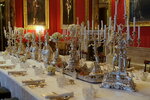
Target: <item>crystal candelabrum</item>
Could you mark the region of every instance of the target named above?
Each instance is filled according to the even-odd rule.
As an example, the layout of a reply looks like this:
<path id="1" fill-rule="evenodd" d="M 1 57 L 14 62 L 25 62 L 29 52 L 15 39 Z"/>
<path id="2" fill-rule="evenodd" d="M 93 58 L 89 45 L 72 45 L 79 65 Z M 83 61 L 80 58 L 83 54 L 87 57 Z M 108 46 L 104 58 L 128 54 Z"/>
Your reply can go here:
<path id="1" fill-rule="evenodd" d="M 98 33 L 100 33 L 100 30 L 96 31 L 96 33 L 94 33 L 94 30 L 90 31 L 88 26 L 87 28 L 82 24 L 81 26 L 73 24 L 68 27 L 68 31 L 70 32 L 69 36 L 70 40 L 69 39 L 71 49 L 70 50 L 70 56 L 68 61 L 68 65 L 64 68 L 64 74 L 66 74 L 75 78 L 91 83 L 101 83 L 103 78 L 103 76 L 104 74 L 99 65 L 99 59 L 98 55 L 97 48 L 100 43 L 104 43 L 105 40 L 104 39 L 103 33 L 99 34 L 95 34 Z M 96 61 L 92 64 L 91 68 L 88 68 L 85 62 L 80 63 L 82 53 L 82 49 L 87 49 L 88 46 L 87 46 L 90 41 L 94 41 L 94 43 L 93 47 Z M 104 41 L 101 41 L 102 39 Z M 99 41 L 98 39 L 99 36 Z M 101 40 L 100 39 L 101 37 Z"/>
<path id="2" fill-rule="evenodd" d="M 8 52 L 13 55 L 17 54 L 18 55 L 25 53 L 24 52 L 24 48 L 22 44 L 23 30 L 23 28 L 18 28 L 16 29 L 15 27 L 14 31 L 10 25 L 10 22 L 8 22 L 8 33 L 4 28 L 4 33 L 6 38 L 8 39 L 7 42 L 8 46 L 6 50 Z M 18 41 L 17 40 L 19 40 L 19 44 Z"/>
<path id="3" fill-rule="evenodd" d="M 48 33 L 47 31 L 44 37 L 45 39 L 44 45 L 42 49 L 42 53 L 41 51 L 42 55 L 42 60 L 45 64 L 49 64 L 52 59 L 53 55 L 53 51 L 49 44 L 48 45 L 49 37 Z"/>
<path id="4" fill-rule="evenodd" d="M 115 19 L 113 28 L 114 27 L 112 32 L 113 32 L 112 38 L 110 42 L 113 42 L 115 49 L 115 56 L 113 61 L 113 65 L 115 61 L 119 62 L 118 63 L 118 70 L 115 70 L 115 68 L 113 68 L 113 71 L 108 73 L 104 76 L 103 83 L 102 81 L 101 87 L 107 88 L 111 88 L 116 89 L 130 91 L 135 91 L 135 84 L 132 78 L 133 77 L 130 77 L 126 71 L 127 65 L 127 49 L 131 43 L 133 43 L 135 40 L 135 36 L 136 34 L 135 29 L 133 29 L 133 35 L 132 33 L 133 39 L 130 35 L 130 31 L 129 20 L 126 14 L 126 6 L 125 4 L 124 10 L 125 8 L 124 20 L 125 18 L 125 25 L 119 24 L 120 25 L 116 25 L 117 21 Z M 138 37 L 137 42 L 138 40 L 138 47 L 140 43 L 140 28 L 138 28 Z M 114 18 L 116 18 L 117 14 L 117 10 L 115 10 L 115 14 Z M 117 2 L 118 2 L 117 0 L 115 4 L 115 8 L 117 8 Z M 132 27 L 135 28 L 135 17 L 134 19 L 134 27 Z M 125 3 L 126 5 L 126 1 L 127 0 L 125 0 Z M 112 66 L 116 67 L 115 66 L 115 65 Z"/>
<path id="5" fill-rule="evenodd" d="M 32 39 L 32 33 L 26 33 L 24 36 L 24 37 L 27 41 L 26 51 L 25 56 L 26 60 L 27 59 L 31 58 L 30 49 L 30 43 Z M 27 32 L 27 31 L 26 30 L 26 32 Z"/>
<path id="6" fill-rule="evenodd" d="M 38 49 L 38 61 L 41 61 L 42 59 L 42 58 L 41 55 L 42 57 L 41 53 L 42 49 L 41 51 L 42 45 L 41 37 L 42 31 L 40 31 L 38 35 L 38 46 L 39 44 Z"/>
<path id="7" fill-rule="evenodd" d="M 50 63 L 54 66 L 57 66 L 61 61 L 60 57 L 59 56 L 59 51 L 58 44 L 59 40 L 63 38 L 64 37 L 60 34 L 62 33 L 56 32 L 49 38 L 54 42 L 55 42 L 55 48 L 56 48 L 53 61 Z"/>
<path id="8" fill-rule="evenodd" d="M 10 22 L 8 22 L 8 33 L 4 27 L 4 34 L 7 39 L 8 39 L 7 42 L 8 46 L 6 50 L 7 52 L 11 53 L 12 51 L 12 43 L 13 45 L 12 37 L 13 31 L 11 25 L 10 27 Z"/>
<path id="9" fill-rule="evenodd" d="M 30 48 L 31 53 L 31 57 L 32 59 L 37 60 L 38 58 L 38 47 L 36 42 L 36 38 L 35 34 L 32 34 L 32 42 Z"/>

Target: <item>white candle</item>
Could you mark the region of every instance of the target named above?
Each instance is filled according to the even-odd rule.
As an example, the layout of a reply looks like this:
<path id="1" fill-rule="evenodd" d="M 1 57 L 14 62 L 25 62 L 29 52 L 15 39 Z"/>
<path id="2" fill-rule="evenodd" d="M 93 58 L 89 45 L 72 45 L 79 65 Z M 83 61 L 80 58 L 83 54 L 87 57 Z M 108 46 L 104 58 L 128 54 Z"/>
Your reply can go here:
<path id="1" fill-rule="evenodd" d="M 92 20 L 92 30 L 94 30 L 94 20 Z"/>
<path id="2" fill-rule="evenodd" d="M 86 27 L 84 27 L 84 48 L 86 48 L 86 37 L 87 39 Z"/>
<path id="3" fill-rule="evenodd" d="M 92 37 L 94 37 L 94 32 L 93 34 L 94 26 L 94 21 L 92 19 Z"/>
<path id="4" fill-rule="evenodd" d="M 133 19 L 133 32 L 135 32 L 135 28 L 136 26 L 135 23 L 136 25 L 136 20 L 134 16 Z"/>
<path id="5" fill-rule="evenodd" d="M 116 16 L 114 16 L 114 34 L 116 31 Z"/>
<path id="6" fill-rule="evenodd" d="M 106 25 L 104 25 L 104 39 L 106 39 Z"/>
<path id="7" fill-rule="evenodd" d="M 84 40 L 86 40 L 87 33 L 86 32 L 86 27 L 84 27 Z"/>
<path id="8" fill-rule="evenodd" d="M 98 26 L 98 41 L 100 41 L 100 35 L 99 28 L 99 24 Z"/>
<path id="9" fill-rule="evenodd" d="M 140 39 L 140 26 L 138 26 L 138 39 Z"/>
<path id="10" fill-rule="evenodd" d="M 103 29 L 103 21 L 101 19 L 101 29 Z"/>
<path id="11" fill-rule="evenodd" d="M 89 37 L 90 33 L 89 31 L 90 29 L 89 19 L 87 22 L 88 34 Z"/>
<path id="12" fill-rule="evenodd" d="M 129 24 L 129 20 L 127 18 L 127 40 L 129 40 L 130 36 L 130 29 Z"/>
<path id="13" fill-rule="evenodd" d="M 90 29 L 89 20 L 87 21 L 87 25 L 88 31 Z"/>
<path id="14" fill-rule="evenodd" d="M 8 21 L 8 27 L 11 27 L 10 21 Z"/>
<path id="15" fill-rule="evenodd" d="M 109 30 L 111 30 L 111 17 L 109 17 Z"/>

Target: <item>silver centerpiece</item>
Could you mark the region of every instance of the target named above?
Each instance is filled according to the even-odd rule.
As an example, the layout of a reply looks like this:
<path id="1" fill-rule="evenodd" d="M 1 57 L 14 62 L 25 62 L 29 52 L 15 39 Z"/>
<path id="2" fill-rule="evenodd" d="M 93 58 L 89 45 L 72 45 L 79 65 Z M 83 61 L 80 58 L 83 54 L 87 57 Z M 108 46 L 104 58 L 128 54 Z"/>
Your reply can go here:
<path id="1" fill-rule="evenodd" d="M 75 78 L 91 83 L 101 83 L 103 79 L 104 74 L 99 64 L 99 59 L 97 50 L 97 46 L 100 44 L 98 40 L 97 42 L 97 38 L 95 34 L 93 38 L 92 36 L 90 39 L 90 35 L 85 31 L 85 34 L 81 33 L 77 31 L 79 29 L 78 26 L 74 25 L 70 25 L 72 26 L 69 26 L 69 30 L 71 30 L 70 33 L 71 40 L 69 41 L 71 42 L 70 46 L 71 48 L 70 53 L 70 57 L 68 63 L 68 67 L 67 65 L 64 69 L 64 73 Z M 94 41 L 94 45 L 93 45 L 95 57 L 96 60 L 90 68 L 88 68 L 85 62 L 82 64 L 78 63 L 80 62 L 80 57 L 81 57 L 79 52 L 80 48 L 78 49 L 76 49 L 82 45 L 79 44 L 83 42 L 82 37 L 84 36 L 84 43 L 86 40 L 86 42 L 90 41 Z M 89 36 L 89 37 L 86 35 L 87 33 Z M 85 29 L 84 26 L 83 28 Z M 82 28 L 81 30 L 83 30 Z M 88 30 L 87 32 L 89 32 Z M 102 39 L 104 39 L 103 37 Z M 78 34 L 79 33 L 81 34 Z"/>
<path id="2" fill-rule="evenodd" d="M 111 88 L 116 89 L 130 91 L 135 91 L 135 85 L 133 80 L 132 77 L 130 77 L 126 71 L 127 63 L 127 48 L 129 44 L 131 41 L 131 37 L 127 38 L 127 35 L 123 33 L 122 32 L 123 28 L 121 28 L 121 25 L 119 25 L 118 32 L 114 33 L 116 34 L 114 38 L 115 38 L 116 46 L 115 45 L 116 49 L 115 54 L 116 52 L 116 54 L 114 58 L 115 60 L 113 60 L 113 65 L 115 61 L 116 59 L 117 61 L 118 69 L 117 71 L 114 67 L 112 72 L 110 72 L 104 76 L 103 83 L 102 81 L 101 87 L 107 88 Z M 112 66 L 115 67 L 115 65 Z"/>

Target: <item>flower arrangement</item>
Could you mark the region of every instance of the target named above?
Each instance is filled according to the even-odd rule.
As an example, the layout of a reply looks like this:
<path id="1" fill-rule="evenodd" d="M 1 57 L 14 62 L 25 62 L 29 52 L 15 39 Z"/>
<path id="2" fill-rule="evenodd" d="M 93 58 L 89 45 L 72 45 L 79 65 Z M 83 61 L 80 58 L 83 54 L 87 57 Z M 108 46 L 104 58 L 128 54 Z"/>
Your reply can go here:
<path id="1" fill-rule="evenodd" d="M 53 66 L 50 65 L 46 67 L 48 68 L 46 69 L 49 75 L 54 75 L 55 73 L 56 68 Z"/>
<path id="2" fill-rule="evenodd" d="M 18 33 L 19 35 L 23 35 L 24 29 L 25 28 L 17 28 Z"/>
<path id="3" fill-rule="evenodd" d="M 25 34 L 24 37 L 26 40 L 31 40 L 32 38 L 32 34 L 29 32 Z"/>
<path id="4" fill-rule="evenodd" d="M 57 32 L 55 32 L 51 37 L 50 35 L 50 40 L 54 41 L 55 42 L 56 42 L 63 38 L 63 35 L 61 33 Z"/>
<path id="5" fill-rule="evenodd" d="M 68 31 L 70 32 L 70 36 L 75 36 L 76 33 L 80 30 L 80 26 L 79 25 L 71 24 L 70 26 L 69 24 Z"/>

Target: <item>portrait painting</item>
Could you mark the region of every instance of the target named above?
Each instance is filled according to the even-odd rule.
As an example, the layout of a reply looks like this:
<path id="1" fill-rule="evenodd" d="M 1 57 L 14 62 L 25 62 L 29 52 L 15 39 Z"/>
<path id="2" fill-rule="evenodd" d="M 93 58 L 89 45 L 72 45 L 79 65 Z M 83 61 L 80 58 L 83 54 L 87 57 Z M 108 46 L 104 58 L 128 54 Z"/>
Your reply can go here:
<path id="1" fill-rule="evenodd" d="M 61 0 L 61 16 L 62 28 L 64 28 L 69 25 L 72 24 L 74 24 L 75 20 L 75 0 Z"/>
<path id="2" fill-rule="evenodd" d="M 144 26 L 149 26 L 150 24 L 150 12 L 149 14 L 150 8 L 150 0 L 128 0 L 129 2 L 128 7 L 129 5 L 129 13 L 130 21 L 133 22 L 133 17 L 135 17 L 138 24 L 140 24 Z"/>
<path id="3" fill-rule="evenodd" d="M 24 26 L 27 28 L 33 28 L 37 26 L 44 26 L 46 28 L 50 27 L 49 26 L 49 0 L 24 0 Z"/>

